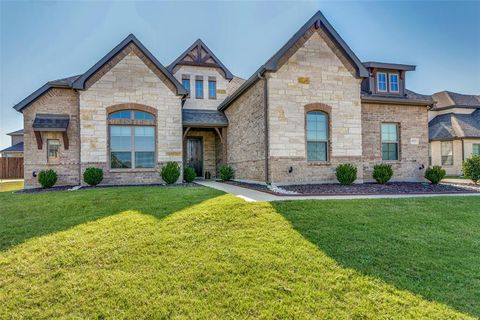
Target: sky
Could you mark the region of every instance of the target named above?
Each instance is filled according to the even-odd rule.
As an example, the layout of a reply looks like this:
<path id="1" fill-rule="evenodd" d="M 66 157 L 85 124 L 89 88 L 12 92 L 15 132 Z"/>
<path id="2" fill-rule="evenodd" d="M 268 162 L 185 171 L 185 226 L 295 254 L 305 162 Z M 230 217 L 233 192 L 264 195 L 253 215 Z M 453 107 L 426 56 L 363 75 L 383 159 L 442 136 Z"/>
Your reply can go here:
<path id="1" fill-rule="evenodd" d="M 0 0 L 0 149 L 10 146 L 10 137 L 5 134 L 23 127 L 22 114 L 11 108 L 48 81 L 78 74 L 85 72 L 129 34 L 133 33 L 156 57 L 162 64 L 167 65 L 200 37 L 234 75 L 247 78 L 273 55 L 318 9 L 322 12 L 361 61 L 376 61 L 417 65 L 416 71 L 408 73 L 406 85 L 411 90 L 425 94 L 446 90 L 470 94 L 480 94 L 480 1 L 463 2 L 459 1 L 402 2 L 386 1 L 301 1 L 289 2 L 259 1 L 175 2 L 153 1 L 130 2 L 126 1 L 87 1 L 83 2 L 13 1 Z"/>

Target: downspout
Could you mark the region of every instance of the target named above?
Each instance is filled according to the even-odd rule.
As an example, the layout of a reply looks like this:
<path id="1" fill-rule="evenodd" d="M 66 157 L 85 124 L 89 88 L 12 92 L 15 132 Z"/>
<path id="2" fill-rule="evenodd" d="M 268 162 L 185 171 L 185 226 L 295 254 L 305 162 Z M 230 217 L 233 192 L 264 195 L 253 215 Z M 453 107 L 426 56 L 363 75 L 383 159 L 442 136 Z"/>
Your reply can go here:
<path id="1" fill-rule="evenodd" d="M 257 75 L 260 80 L 261 78 L 264 82 L 264 128 L 265 128 L 264 132 L 265 132 L 264 141 L 265 151 L 264 149 L 265 155 L 265 181 L 267 185 L 270 185 L 271 183 L 269 175 L 269 137 L 268 104 L 268 79 L 259 72 Z"/>
<path id="2" fill-rule="evenodd" d="M 78 95 L 78 119 L 77 123 L 78 135 L 78 161 L 78 186 L 82 185 L 82 170 L 81 151 L 82 147 L 81 138 L 82 138 L 81 131 L 81 126 L 80 101 L 80 94 L 79 90 L 73 89 Z"/>

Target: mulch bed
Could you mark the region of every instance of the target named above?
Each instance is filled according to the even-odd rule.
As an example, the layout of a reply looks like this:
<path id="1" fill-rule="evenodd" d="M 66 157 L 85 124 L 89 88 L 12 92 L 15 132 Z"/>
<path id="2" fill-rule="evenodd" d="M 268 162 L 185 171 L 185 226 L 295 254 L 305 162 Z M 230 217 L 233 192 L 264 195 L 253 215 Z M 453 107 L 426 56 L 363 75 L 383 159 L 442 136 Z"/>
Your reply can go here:
<path id="1" fill-rule="evenodd" d="M 165 184 L 153 184 L 119 185 L 99 185 L 95 187 L 89 186 L 83 186 L 77 190 L 98 189 L 118 187 L 159 187 L 163 188 L 178 187 L 202 187 L 198 184 L 194 183 L 181 183 L 179 184 L 173 184 L 169 185 Z M 69 185 L 71 186 L 56 186 L 47 189 L 43 188 L 35 188 L 19 190 L 14 193 L 41 193 L 45 192 L 66 191 L 70 189 L 77 186 Z"/>
<path id="2" fill-rule="evenodd" d="M 385 195 L 432 194 L 444 194 L 467 193 L 480 193 L 480 187 L 476 188 L 472 188 L 472 186 L 465 186 L 443 183 L 435 185 L 429 183 L 413 182 L 392 182 L 382 185 L 374 183 L 353 184 L 349 186 L 345 186 L 338 184 L 309 184 L 281 186 L 281 189 L 298 193 L 296 194 L 284 194 L 272 191 L 264 185 L 232 181 L 227 182 L 227 183 L 273 194 L 285 196 L 306 195 Z"/>

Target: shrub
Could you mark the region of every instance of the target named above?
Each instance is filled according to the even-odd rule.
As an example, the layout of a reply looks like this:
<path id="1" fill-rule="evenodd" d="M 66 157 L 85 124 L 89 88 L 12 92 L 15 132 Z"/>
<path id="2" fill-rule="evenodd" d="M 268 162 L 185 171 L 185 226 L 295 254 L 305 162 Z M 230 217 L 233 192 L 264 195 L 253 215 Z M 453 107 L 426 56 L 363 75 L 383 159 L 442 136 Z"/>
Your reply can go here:
<path id="1" fill-rule="evenodd" d="M 432 167 L 428 167 L 425 173 L 425 178 L 431 182 L 433 184 L 437 184 L 445 177 L 446 173 L 446 171 L 440 166 L 434 166 Z"/>
<path id="2" fill-rule="evenodd" d="M 92 167 L 88 167 L 85 171 L 83 175 L 84 182 L 90 185 L 91 186 L 95 186 L 99 184 L 100 184 L 103 179 L 103 170 L 99 168 Z"/>
<path id="3" fill-rule="evenodd" d="M 41 184 L 43 188 L 50 188 L 54 186 L 57 181 L 57 174 L 54 170 L 50 169 L 48 170 L 43 170 L 39 172 L 38 179 L 39 183 Z"/>
<path id="4" fill-rule="evenodd" d="M 377 183 L 381 184 L 385 184 L 386 183 L 391 179 L 393 175 L 393 171 L 391 165 L 389 164 L 379 164 L 374 166 L 373 174 L 373 178 L 375 179 Z"/>
<path id="5" fill-rule="evenodd" d="M 184 180 L 187 182 L 191 182 L 195 179 L 196 175 L 195 169 L 193 167 L 189 166 L 185 168 L 184 173 Z"/>
<path id="6" fill-rule="evenodd" d="M 462 171 L 465 177 L 471 179 L 476 185 L 480 179 L 480 155 L 475 155 L 468 159 L 467 159 L 463 162 Z"/>
<path id="7" fill-rule="evenodd" d="M 235 174 L 234 169 L 230 166 L 226 165 L 222 165 L 219 170 L 219 174 L 222 181 L 228 181 L 234 179 Z"/>
<path id="8" fill-rule="evenodd" d="M 167 184 L 171 184 L 175 183 L 178 179 L 180 175 L 180 168 L 178 164 L 178 163 L 171 161 L 169 162 L 168 162 L 162 167 L 161 172 L 160 174 L 162 178 Z"/>
<path id="9" fill-rule="evenodd" d="M 340 184 L 345 185 L 350 185 L 356 180 L 357 176 L 357 168 L 351 164 L 346 163 L 348 164 L 340 164 L 340 165 L 336 167 L 336 177 Z"/>

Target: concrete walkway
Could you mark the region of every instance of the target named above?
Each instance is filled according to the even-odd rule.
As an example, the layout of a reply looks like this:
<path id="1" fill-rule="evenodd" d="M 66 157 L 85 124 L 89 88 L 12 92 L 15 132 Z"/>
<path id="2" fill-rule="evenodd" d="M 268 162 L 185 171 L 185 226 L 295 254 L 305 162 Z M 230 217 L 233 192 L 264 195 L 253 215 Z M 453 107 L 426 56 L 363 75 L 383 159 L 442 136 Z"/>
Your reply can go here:
<path id="1" fill-rule="evenodd" d="M 321 200 L 344 199 L 371 199 L 394 198 L 406 198 L 429 197 L 461 196 L 480 196 L 480 193 L 472 194 L 473 193 L 449 194 L 430 194 L 422 195 L 424 194 L 416 195 L 356 195 L 334 196 L 307 196 L 303 195 L 283 196 L 279 196 L 259 191 L 237 186 L 209 180 L 198 180 L 194 181 L 198 184 L 232 194 L 248 202 L 267 201 L 302 200 Z"/>

